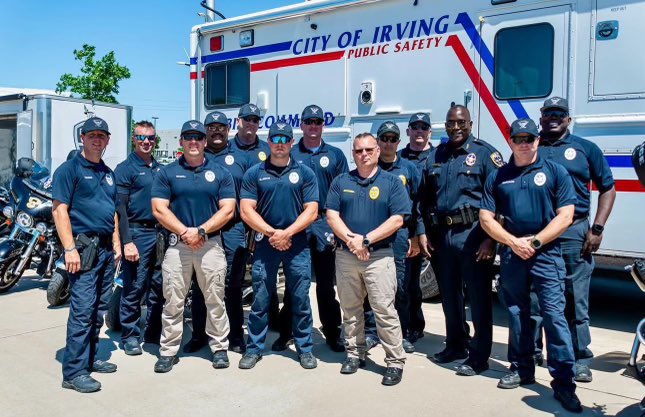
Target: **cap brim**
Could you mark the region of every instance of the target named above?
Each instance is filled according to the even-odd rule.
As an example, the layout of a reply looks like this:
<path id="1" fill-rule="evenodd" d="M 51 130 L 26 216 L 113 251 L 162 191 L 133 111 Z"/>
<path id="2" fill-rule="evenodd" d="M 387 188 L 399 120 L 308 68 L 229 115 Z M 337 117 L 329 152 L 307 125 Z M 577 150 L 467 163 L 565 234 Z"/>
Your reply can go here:
<path id="1" fill-rule="evenodd" d="M 549 106 L 541 107 L 540 112 L 543 112 L 544 110 L 553 109 L 557 109 L 565 111 L 568 113 L 569 112 L 569 108 L 564 106 L 556 105 L 551 105 Z"/>
<path id="2" fill-rule="evenodd" d="M 81 132 L 82 134 L 86 134 L 93 131 L 101 131 L 107 133 L 108 135 L 112 135 L 111 134 L 108 130 L 99 128 L 95 129 L 93 129 Z"/>

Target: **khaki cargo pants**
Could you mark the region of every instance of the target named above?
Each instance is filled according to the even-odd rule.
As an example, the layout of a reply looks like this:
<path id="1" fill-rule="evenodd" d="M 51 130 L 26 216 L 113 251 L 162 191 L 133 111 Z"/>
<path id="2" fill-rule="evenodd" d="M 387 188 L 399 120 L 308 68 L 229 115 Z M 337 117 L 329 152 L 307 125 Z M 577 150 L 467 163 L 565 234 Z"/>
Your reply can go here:
<path id="1" fill-rule="evenodd" d="M 194 270 L 198 284 L 204 296 L 207 312 L 206 333 L 209 337 L 209 344 L 212 351 L 227 350 L 228 346 L 229 322 L 224 303 L 225 278 L 227 270 L 227 264 L 220 237 L 209 239 L 200 250 L 193 251 L 181 241 L 167 249 L 162 266 L 163 290 L 165 301 L 162 314 L 162 328 L 160 356 L 173 356 L 177 354 L 181 345 L 183 330 L 183 316 L 186 296 L 190 288 Z"/>
<path id="2" fill-rule="evenodd" d="M 363 305 L 366 294 L 376 318 L 377 332 L 386 355 L 385 361 L 388 367 L 403 368 L 405 361 L 405 353 L 402 346 L 402 333 L 399 318 L 394 304 L 397 287 L 396 271 L 392 248 L 384 248 L 370 253 L 370 260 L 361 262 L 354 254 L 346 250 L 336 250 L 336 275 L 338 294 L 343 315 L 343 322 L 345 335 L 347 342 L 347 356 L 365 358 L 365 349 L 364 314 Z"/>

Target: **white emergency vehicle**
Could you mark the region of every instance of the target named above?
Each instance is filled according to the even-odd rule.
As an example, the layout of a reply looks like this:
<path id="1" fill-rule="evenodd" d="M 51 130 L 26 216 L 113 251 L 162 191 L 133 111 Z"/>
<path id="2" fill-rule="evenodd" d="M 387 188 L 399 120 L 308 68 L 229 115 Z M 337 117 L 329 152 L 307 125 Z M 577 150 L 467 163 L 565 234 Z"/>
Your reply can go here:
<path id="1" fill-rule="evenodd" d="M 235 134 L 237 111 L 242 103 L 256 103 L 263 113 L 261 135 L 279 118 L 298 128 L 300 113 L 307 104 L 317 104 L 325 110 L 325 140 L 345 150 L 350 161 L 351 137 L 363 131 L 375 132 L 382 121 L 394 120 L 404 132 L 410 115 L 418 111 L 429 112 L 433 121 L 433 140 L 436 144 L 445 134 L 443 121 L 451 103 L 467 104 L 474 122 L 473 134 L 495 145 L 507 160 L 511 153 L 507 143 L 510 122 L 521 117 L 539 118 L 539 109 L 546 98 L 559 95 L 568 99 L 574 121 L 572 132 L 595 142 L 602 149 L 612 169 L 618 193 L 614 209 L 607 225 L 600 253 L 613 257 L 645 257 L 645 214 L 645 190 L 637 180 L 631 162 L 631 150 L 645 139 L 645 55 L 640 48 L 645 36 L 645 0 L 316 0 L 196 26 L 191 30 L 191 116 L 202 121 L 207 113 L 216 109 L 228 115 Z"/>

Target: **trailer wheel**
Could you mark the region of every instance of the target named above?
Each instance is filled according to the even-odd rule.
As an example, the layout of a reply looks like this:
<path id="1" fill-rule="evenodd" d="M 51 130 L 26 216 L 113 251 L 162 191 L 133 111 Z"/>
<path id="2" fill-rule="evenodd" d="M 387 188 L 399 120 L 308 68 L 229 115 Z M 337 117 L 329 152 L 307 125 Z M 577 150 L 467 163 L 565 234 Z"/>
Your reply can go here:
<path id="1" fill-rule="evenodd" d="M 428 259 L 424 259 L 422 265 L 420 277 L 420 285 L 422 293 L 422 299 L 426 300 L 436 298 L 440 293 L 438 283 L 434 272 L 430 262 Z"/>
<path id="2" fill-rule="evenodd" d="M 69 281 L 66 275 L 58 272 L 53 272 L 52 277 L 48 285 L 47 290 L 47 301 L 50 306 L 57 306 L 61 305 L 65 303 L 69 300 L 70 294 L 70 288 Z"/>
<path id="3" fill-rule="evenodd" d="M 121 330 L 120 315 L 120 305 L 121 299 L 122 287 L 117 285 L 114 289 L 111 297 L 108 303 L 108 307 L 105 316 L 105 322 L 107 326 L 110 330 L 117 331 Z"/>

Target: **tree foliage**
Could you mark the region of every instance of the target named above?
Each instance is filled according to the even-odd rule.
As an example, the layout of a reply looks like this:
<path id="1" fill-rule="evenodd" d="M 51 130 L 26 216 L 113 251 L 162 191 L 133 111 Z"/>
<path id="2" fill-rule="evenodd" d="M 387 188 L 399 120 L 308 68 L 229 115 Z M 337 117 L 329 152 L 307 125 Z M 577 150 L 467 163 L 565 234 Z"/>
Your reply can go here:
<path id="1" fill-rule="evenodd" d="M 76 76 L 68 73 L 62 75 L 56 87 L 56 93 L 67 91 L 78 94 L 81 98 L 86 99 L 111 103 L 118 103 L 115 96 L 119 93 L 119 81 L 132 77 L 130 71 L 127 67 L 119 65 L 116 61 L 114 51 L 112 51 L 98 60 L 95 60 L 96 53 L 96 49 L 93 45 L 84 44 L 80 50 L 74 50 L 73 52 L 75 59 L 82 62 L 81 75 Z"/>

